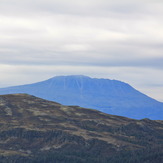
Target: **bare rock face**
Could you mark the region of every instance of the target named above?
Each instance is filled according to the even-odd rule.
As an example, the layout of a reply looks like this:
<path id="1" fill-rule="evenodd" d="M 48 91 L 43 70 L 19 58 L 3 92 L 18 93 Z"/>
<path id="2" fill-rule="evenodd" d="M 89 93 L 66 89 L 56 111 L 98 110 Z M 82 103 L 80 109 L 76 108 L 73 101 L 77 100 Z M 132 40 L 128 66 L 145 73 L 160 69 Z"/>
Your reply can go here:
<path id="1" fill-rule="evenodd" d="M 30 162 L 36 162 L 40 163 L 45 162 L 57 162 L 61 163 L 72 162 L 89 162 L 106 163 L 123 162 L 148 162 L 149 160 L 152 162 L 159 163 L 162 159 L 163 149 L 162 151 L 163 139 L 163 121 L 151 120 L 147 119 L 137 120 L 116 116 L 110 115 L 91 109 L 87 109 L 76 106 L 67 106 L 54 102 L 45 100 L 26 94 L 14 94 L 12 95 L 6 95 L 0 96 L 0 159 L 2 163 L 15 162 Z"/>

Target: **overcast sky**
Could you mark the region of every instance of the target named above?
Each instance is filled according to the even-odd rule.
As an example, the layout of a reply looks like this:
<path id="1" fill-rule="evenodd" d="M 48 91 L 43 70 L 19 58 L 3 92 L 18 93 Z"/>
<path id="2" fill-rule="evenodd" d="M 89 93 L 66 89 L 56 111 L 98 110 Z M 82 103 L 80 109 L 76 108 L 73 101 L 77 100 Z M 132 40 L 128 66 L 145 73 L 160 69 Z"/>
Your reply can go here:
<path id="1" fill-rule="evenodd" d="M 0 87 L 31 83 L 47 79 L 57 75 L 64 75 L 81 74 L 93 77 L 115 79 L 123 81 L 128 83 L 140 91 L 158 100 L 163 101 L 163 0 L 84 0 L 80 1 L 74 0 L 0 0 Z"/>

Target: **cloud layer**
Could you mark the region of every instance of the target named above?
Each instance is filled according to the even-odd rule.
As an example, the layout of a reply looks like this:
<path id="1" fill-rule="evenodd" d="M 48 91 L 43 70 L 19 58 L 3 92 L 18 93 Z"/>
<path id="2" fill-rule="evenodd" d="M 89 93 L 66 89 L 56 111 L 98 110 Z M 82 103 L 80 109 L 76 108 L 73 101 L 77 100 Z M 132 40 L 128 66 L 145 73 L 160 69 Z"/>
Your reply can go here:
<path id="1" fill-rule="evenodd" d="M 87 0 L 82 1 L 68 0 L 27 0 L 22 1 L 18 0 L 1 0 L 0 11 L 0 73 L 1 77 L 0 86 L 5 86 L 29 83 L 45 79 L 57 75 L 80 74 L 89 75 L 95 77 L 102 77 L 121 80 L 127 82 L 151 96 L 163 101 L 163 63 L 163 2 L 159 0 L 152 1 L 148 0 L 133 0 L 132 2 L 128 0 L 117 0 L 113 1 L 107 0 Z"/>

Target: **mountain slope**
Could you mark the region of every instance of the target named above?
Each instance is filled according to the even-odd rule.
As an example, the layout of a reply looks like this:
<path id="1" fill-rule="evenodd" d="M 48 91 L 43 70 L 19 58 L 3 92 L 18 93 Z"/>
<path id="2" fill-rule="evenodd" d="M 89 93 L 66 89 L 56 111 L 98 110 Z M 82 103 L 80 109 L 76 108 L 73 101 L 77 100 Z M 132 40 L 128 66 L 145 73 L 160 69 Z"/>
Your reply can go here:
<path id="1" fill-rule="evenodd" d="M 88 162 L 91 163 L 112 163 L 123 162 L 127 163 L 131 162 L 138 163 L 147 163 L 152 162 L 159 163 L 163 161 L 162 155 L 163 153 L 162 147 L 163 143 L 163 121 L 154 121 L 147 119 L 139 120 L 135 120 L 117 116 L 109 115 L 95 110 L 82 108 L 75 106 L 65 106 L 54 102 L 48 101 L 25 94 L 16 94 L 14 95 L 8 95 L 0 96 L 0 159 L 2 163 L 9 163 L 13 162 L 20 163 L 31 163 L 35 162 L 42 163 L 52 162 L 59 163 L 70 163 L 75 162 L 84 163 Z"/>
<path id="2" fill-rule="evenodd" d="M 158 119 L 163 120 L 163 103 L 157 101 L 147 96 L 136 90 L 132 87 L 126 83 L 115 80 L 103 79 L 90 78 L 85 76 L 58 76 L 42 82 L 32 84 L 13 87 L 5 88 L 0 89 L 0 94 L 23 93 L 27 93 L 42 98 L 53 101 L 56 101 L 65 105 L 78 105 L 84 107 L 96 109 L 109 114 L 124 116 L 137 119 L 148 118 L 157 120 Z"/>

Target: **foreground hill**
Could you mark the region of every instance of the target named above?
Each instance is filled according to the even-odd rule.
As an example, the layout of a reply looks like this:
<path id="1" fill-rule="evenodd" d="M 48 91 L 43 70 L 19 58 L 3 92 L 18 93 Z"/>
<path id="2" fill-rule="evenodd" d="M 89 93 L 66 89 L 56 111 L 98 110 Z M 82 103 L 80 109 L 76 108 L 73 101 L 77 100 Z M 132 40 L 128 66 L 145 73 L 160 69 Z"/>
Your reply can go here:
<path id="1" fill-rule="evenodd" d="M 159 163 L 163 161 L 163 121 L 154 121 L 147 119 L 139 120 L 135 120 L 118 116 L 110 115 L 91 109 L 87 109 L 76 106 L 65 106 L 58 103 L 48 101 L 26 94 L 17 94 L 13 95 L 8 95 L 0 96 L 0 157 L 1 163 L 54 163 L 121 163 L 127 163 L 131 162 L 138 163 Z"/>
<path id="2" fill-rule="evenodd" d="M 58 76 L 42 82 L 26 85 L 4 88 L 0 89 L 0 94 L 26 93 L 42 98 L 49 100 L 58 102 L 65 105 L 77 105 L 83 107 L 96 109 L 106 113 L 128 117 L 132 118 L 137 119 L 147 118 L 155 120 L 163 120 L 163 103 L 157 101 L 147 96 L 136 90 L 128 84 L 116 80 L 102 79 L 91 78 L 84 76 Z"/>

